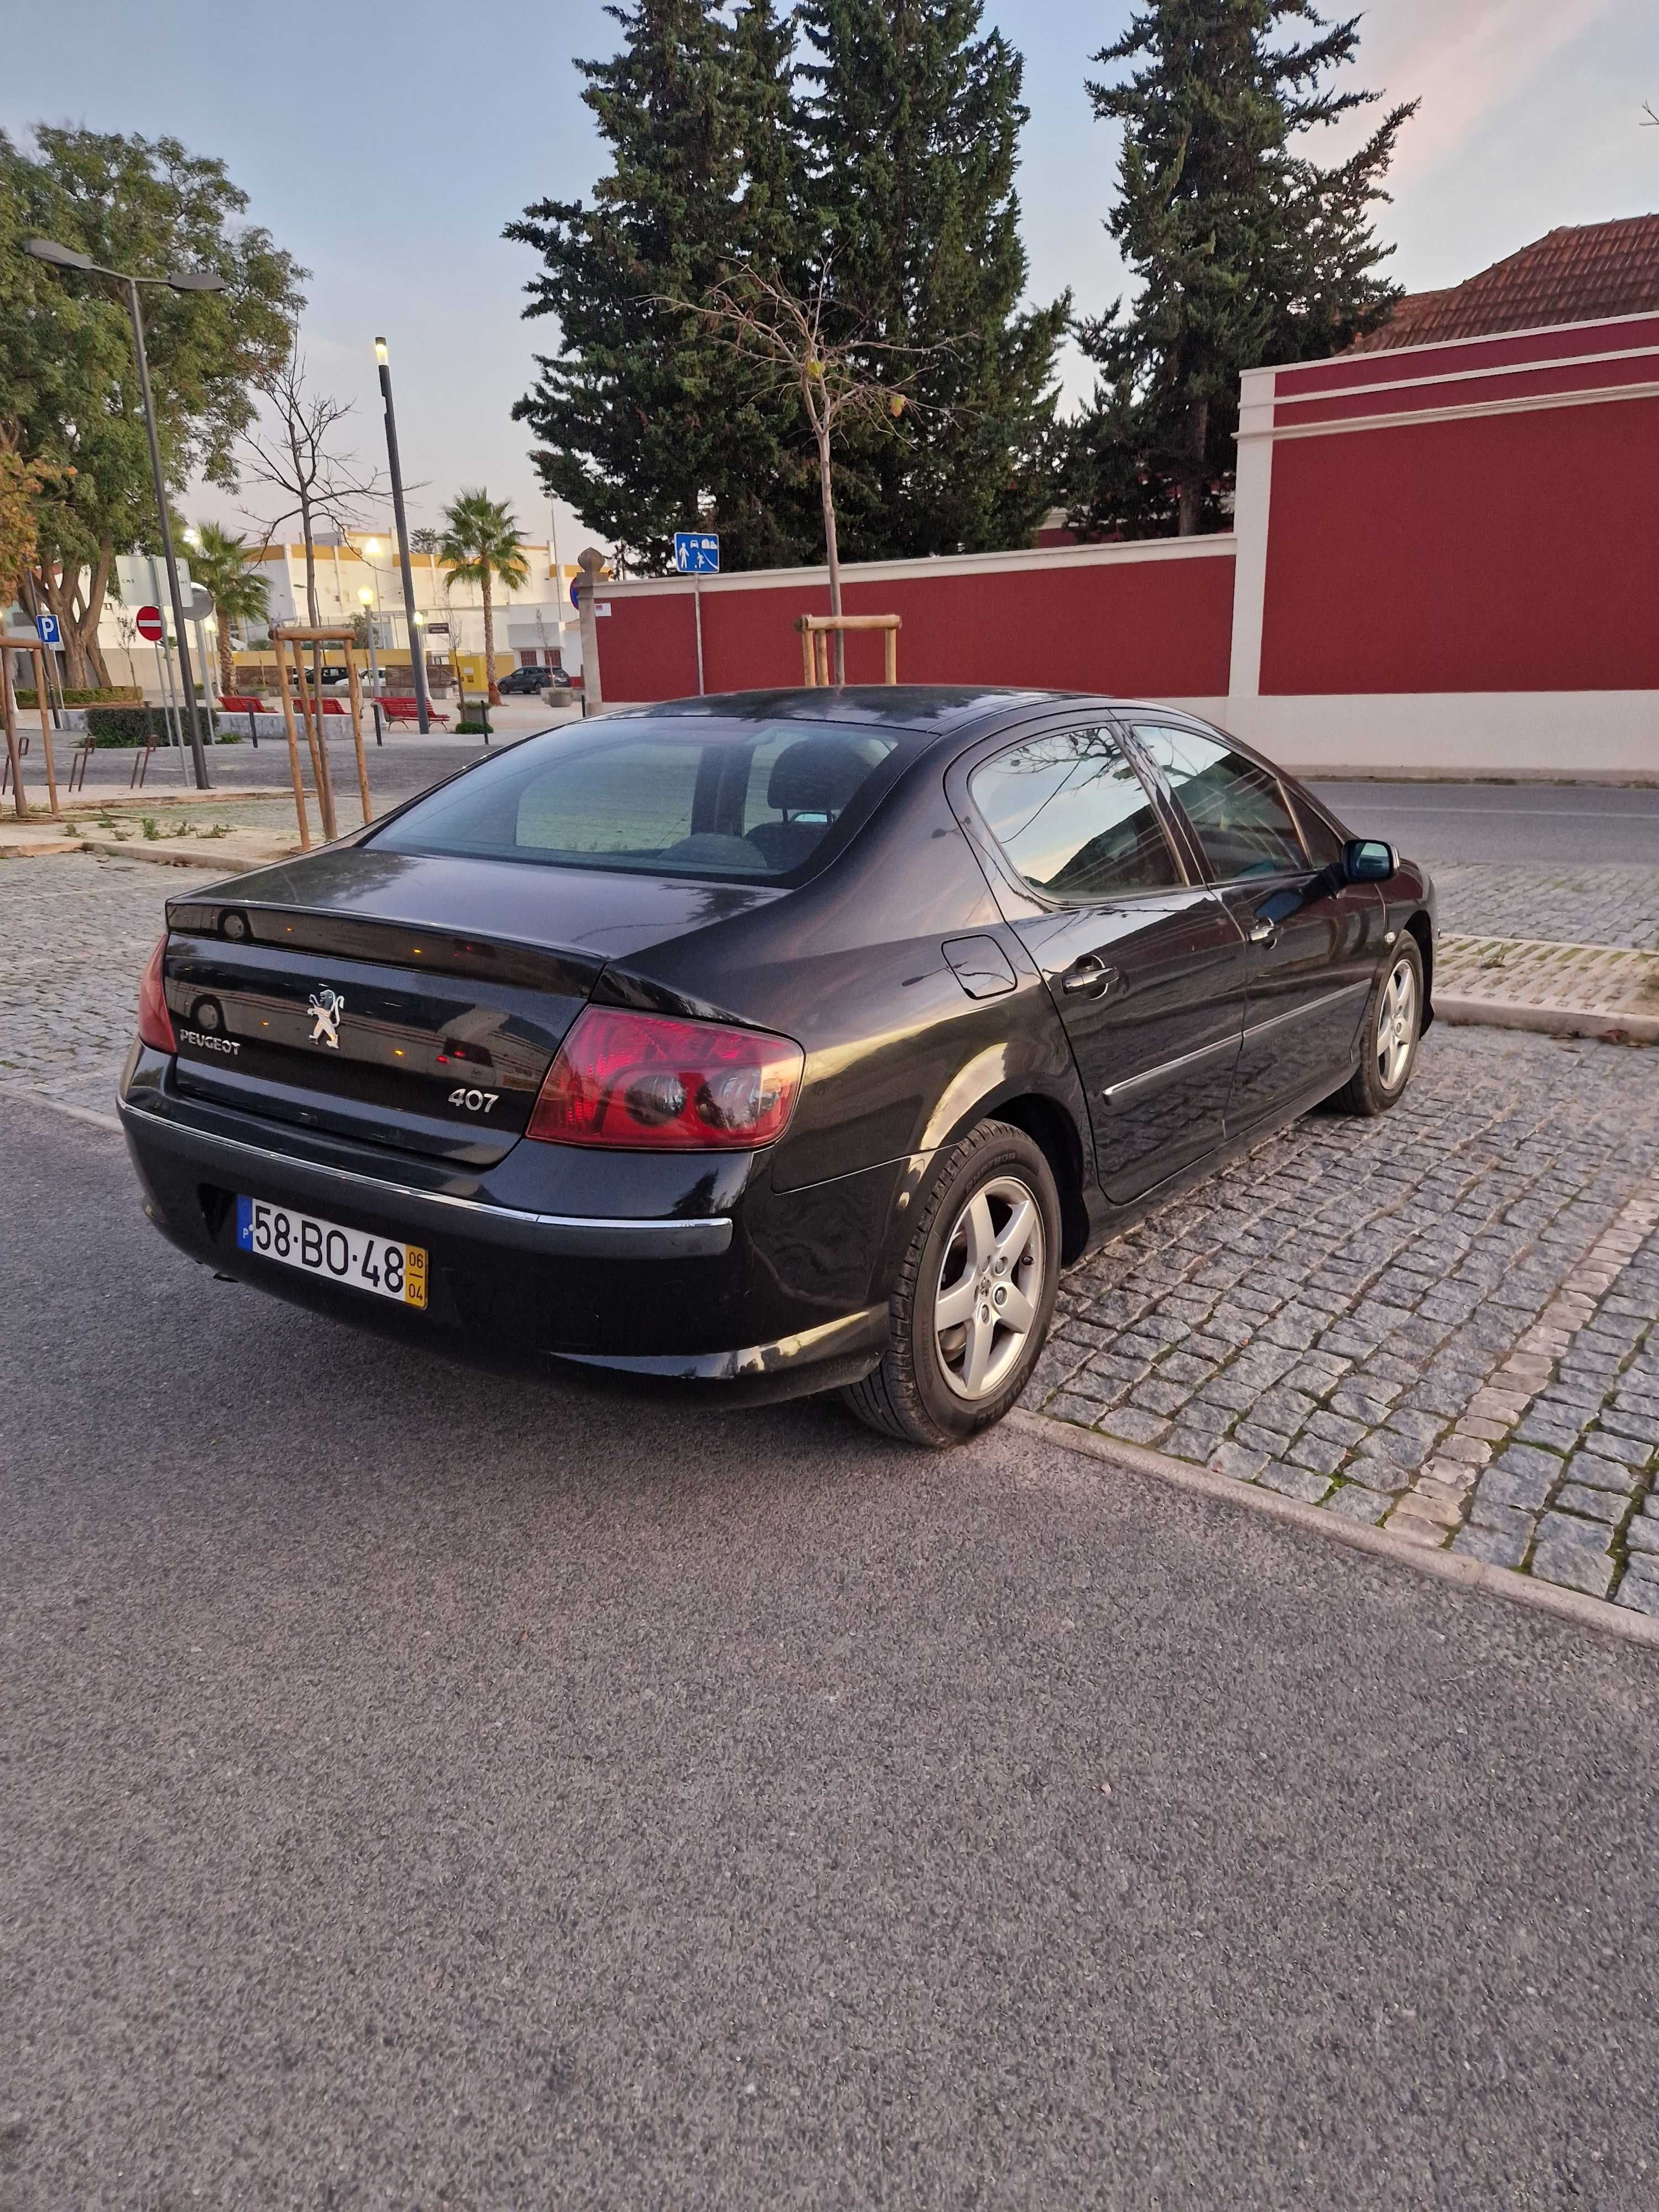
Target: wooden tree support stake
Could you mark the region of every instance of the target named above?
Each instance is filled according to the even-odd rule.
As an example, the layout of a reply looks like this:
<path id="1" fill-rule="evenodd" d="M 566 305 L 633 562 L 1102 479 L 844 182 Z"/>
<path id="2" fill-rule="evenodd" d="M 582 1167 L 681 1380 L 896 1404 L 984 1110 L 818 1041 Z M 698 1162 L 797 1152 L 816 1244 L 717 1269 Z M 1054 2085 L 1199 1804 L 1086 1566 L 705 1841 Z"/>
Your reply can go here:
<path id="1" fill-rule="evenodd" d="M 884 684 L 896 684 L 896 635 L 902 625 L 902 617 L 892 614 L 858 616 L 800 616 L 794 625 L 802 640 L 804 684 L 809 688 L 824 688 L 830 684 L 830 640 L 833 635 L 854 632 L 881 632 L 884 634 Z"/>
<path id="2" fill-rule="evenodd" d="M 287 625 L 271 628 L 270 635 L 276 653 L 278 689 L 282 695 L 302 848 L 310 848 L 301 774 L 293 698 L 289 682 L 289 654 L 310 753 L 325 840 L 331 842 L 338 834 L 320 692 L 313 700 L 299 647 L 307 645 L 337 645 L 343 649 L 348 671 L 352 734 L 363 822 L 368 823 L 373 811 L 363 735 L 362 692 L 358 671 L 350 653 L 356 634 L 350 628 L 305 628 Z"/>

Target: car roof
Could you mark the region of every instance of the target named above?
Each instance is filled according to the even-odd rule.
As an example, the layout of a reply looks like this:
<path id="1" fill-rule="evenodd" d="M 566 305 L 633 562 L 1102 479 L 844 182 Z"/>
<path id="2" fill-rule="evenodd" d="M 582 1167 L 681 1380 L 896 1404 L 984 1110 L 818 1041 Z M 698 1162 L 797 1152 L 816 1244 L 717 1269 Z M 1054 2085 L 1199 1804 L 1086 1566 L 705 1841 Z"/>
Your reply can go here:
<path id="1" fill-rule="evenodd" d="M 1000 711 L 1063 700 L 1071 695 L 1036 690 L 981 686 L 857 686 L 841 688 L 801 688 L 739 692 L 674 700 L 615 711 L 614 720 L 637 716 L 741 720 L 897 727 L 927 735 L 945 735 Z"/>
<path id="2" fill-rule="evenodd" d="M 1080 706 L 1121 716 L 1133 713 L 1156 714 L 1210 728 L 1201 718 L 1164 702 L 1079 690 L 980 685 L 859 685 L 744 691 L 670 700 L 611 710 L 610 719 L 674 717 L 886 726 L 938 738 L 964 732 L 992 718 L 1018 710 Z"/>

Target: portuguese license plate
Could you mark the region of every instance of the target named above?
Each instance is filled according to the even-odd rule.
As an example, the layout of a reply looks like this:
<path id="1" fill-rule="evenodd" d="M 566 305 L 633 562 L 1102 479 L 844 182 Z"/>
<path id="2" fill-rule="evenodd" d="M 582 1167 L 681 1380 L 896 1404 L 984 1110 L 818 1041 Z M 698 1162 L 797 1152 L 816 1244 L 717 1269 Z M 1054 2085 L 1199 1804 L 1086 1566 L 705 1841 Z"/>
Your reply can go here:
<path id="1" fill-rule="evenodd" d="M 422 1248 L 356 1231 L 245 1195 L 237 1196 L 237 1242 L 240 1249 L 323 1279 L 423 1310 L 427 1304 L 428 1255 Z"/>

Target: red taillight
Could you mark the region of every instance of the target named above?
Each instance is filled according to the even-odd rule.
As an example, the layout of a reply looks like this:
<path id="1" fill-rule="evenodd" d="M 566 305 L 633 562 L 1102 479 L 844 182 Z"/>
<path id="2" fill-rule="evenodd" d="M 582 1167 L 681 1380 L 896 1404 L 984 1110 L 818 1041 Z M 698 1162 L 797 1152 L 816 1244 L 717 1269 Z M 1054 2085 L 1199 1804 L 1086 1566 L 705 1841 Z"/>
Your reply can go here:
<path id="1" fill-rule="evenodd" d="M 803 1077 L 804 1054 L 788 1038 L 745 1029 L 590 1006 L 576 1018 L 544 1081 L 526 1133 L 540 1141 L 629 1149 L 749 1149 L 774 1142 L 787 1124 Z"/>
<path id="2" fill-rule="evenodd" d="M 165 934 L 156 945 L 144 972 L 139 998 L 137 1030 L 140 1041 L 149 1048 L 171 1054 L 177 1054 L 177 1042 L 164 991 L 163 968 L 167 941 Z"/>

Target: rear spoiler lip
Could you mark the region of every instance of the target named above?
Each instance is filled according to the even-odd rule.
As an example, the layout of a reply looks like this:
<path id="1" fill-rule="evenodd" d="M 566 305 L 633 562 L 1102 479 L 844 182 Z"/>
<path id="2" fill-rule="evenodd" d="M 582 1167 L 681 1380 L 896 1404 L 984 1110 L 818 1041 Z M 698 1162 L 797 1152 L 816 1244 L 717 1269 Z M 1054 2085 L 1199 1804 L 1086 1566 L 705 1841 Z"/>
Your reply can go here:
<path id="1" fill-rule="evenodd" d="M 224 945 L 223 917 L 232 912 L 249 918 L 281 917 L 284 939 L 254 929 L 250 941 L 261 951 L 282 950 L 285 942 L 303 959 L 362 959 L 450 977 L 531 988 L 586 1000 L 606 969 L 605 956 L 578 947 L 558 945 L 392 916 L 357 915 L 329 906 L 311 906 L 235 896 L 237 879 L 167 902 L 168 935 L 205 937 Z M 296 942 L 295 923 L 315 926 L 303 931 Z M 324 930 L 336 941 L 317 941 Z"/>

